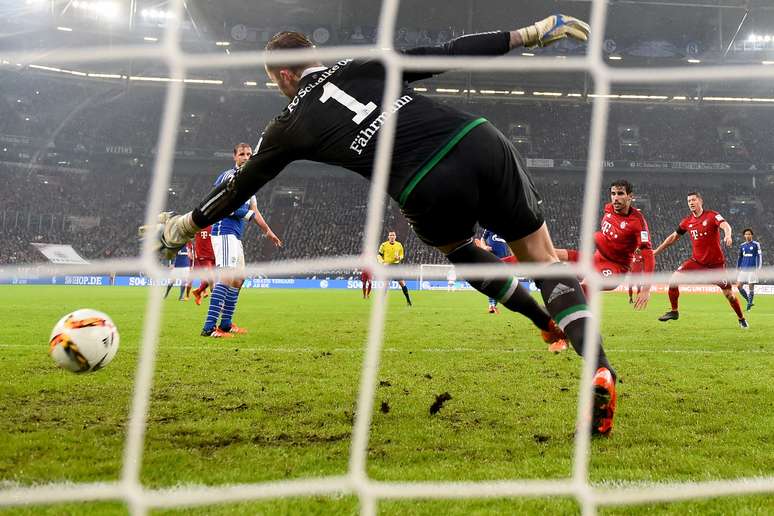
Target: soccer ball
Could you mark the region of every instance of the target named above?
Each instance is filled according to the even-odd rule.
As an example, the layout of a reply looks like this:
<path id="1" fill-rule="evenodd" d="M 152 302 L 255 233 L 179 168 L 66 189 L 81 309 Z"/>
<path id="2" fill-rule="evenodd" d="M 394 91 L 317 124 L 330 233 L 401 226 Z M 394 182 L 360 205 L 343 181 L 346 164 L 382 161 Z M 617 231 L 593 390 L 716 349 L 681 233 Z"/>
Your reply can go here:
<path id="1" fill-rule="evenodd" d="M 90 309 L 80 309 L 66 315 L 59 320 L 51 333 L 49 353 L 59 367 L 78 373 L 92 372 L 102 368 L 112 361 L 118 349 L 119 343 L 119 333 L 114 323 L 105 313 Z"/>

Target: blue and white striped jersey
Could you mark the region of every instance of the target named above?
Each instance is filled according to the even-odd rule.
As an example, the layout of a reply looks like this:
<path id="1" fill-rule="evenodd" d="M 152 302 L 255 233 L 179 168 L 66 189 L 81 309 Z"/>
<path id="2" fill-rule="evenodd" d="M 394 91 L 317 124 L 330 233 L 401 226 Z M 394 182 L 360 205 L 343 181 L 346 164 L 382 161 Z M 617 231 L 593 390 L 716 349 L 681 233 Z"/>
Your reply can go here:
<path id="1" fill-rule="evenodd" d="M 246 220 L 249 220 L 253 214 L 249 208 L 249 199 L 229 216 L 225 217 L 212 225 L 211 236 L 234 235 L 241 240 Z M 236 167 L 233 167 L 220 174 L 214 183 L 215 188 L 223 182 L 231 178 L 237 171 Z"/>
<path id="2" fill-rule="evenodd" d="M 753 240 L 751 241 L 742 243 L 739 247 L 739 253 L 737 265 L 737 268 L 742 269 L 756 269 L 762 267 L 762 250 L 759 242 Z"/>

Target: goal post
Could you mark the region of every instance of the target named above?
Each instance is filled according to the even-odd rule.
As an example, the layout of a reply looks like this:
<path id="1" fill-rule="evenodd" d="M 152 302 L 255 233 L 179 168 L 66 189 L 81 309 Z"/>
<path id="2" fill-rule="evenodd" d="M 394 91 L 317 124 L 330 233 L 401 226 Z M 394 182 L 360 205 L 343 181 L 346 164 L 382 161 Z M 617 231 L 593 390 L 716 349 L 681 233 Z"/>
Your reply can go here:
<path id="1" fill-rule="evenodd" d="M 445 290 L 449 291 L 461 288 L 463 282 L 458 281 L 455 267 L 450 264 L 426 264 L 422 263 L 420 267 L 418 286 L 418 290 Z"/>

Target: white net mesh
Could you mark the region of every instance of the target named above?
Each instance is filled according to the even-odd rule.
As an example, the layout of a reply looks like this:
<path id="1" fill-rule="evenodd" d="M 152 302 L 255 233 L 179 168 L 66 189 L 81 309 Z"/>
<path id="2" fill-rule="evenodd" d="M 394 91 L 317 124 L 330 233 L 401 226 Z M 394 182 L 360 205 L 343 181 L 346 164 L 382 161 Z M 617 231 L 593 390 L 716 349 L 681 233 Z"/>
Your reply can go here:
<path id="1" fill-rule="evenodd" d="M 162 309 L 160 296 L 149 295 L 120 480 L 112 483 L 53 485 L 4 489 L 0 492 L 0 506 L 73 501 L 123 500 L 137 516 L 153 509 L 297 496 L 351 494 L 359 497 L 361 515 L 376 514 L 379 500 L 559 496 L 575 497 L 585 515 L 592 515 L 602 506 L 774 492 L 774 477 L 615 488 L 594 488 L 589 479 L 590 435 L 587 414 L 591 403 L 591 383 L 598 349 L 590 348 L 583 370 L 577 413 L 577 432 L 571 477 L 558 480 L 512 480 L 469 482 L 383 482 L 369 478 L 366 463 L 386 309 L 383 296 L 374 296 L 360 381 L 347 475 L 218 487 L 198 487 L 157 490 L 145 488 L 140 481 L 148 409 L 154 373 Z M 602 48 L 607 2 L 593 1 L 590 23 L 594 29 L 587 56 L 559 60 L 539 57 L 527 60 L 466 58 L 410 58 L 392 51 L 399 0 L 383 0 L 379 22 L 379 40 L 375 45 L 318 49 L 315 59 L 332 60 L 344 57 L 371 57 L 378 50 L 388 73 L 383 103 L 390 106 L 400 93 L 401 70 L 435 68 L 488 71 L 588 72 L 594 81 L 594 98 L 587 172 L 584 191 L 580 251 L 585 259 L 572 270 L 587 277 L 592 291 L 619 281 L 601 278 L 592 273 L 593 235 L 598 215 L 608 112 L 608 98 L 613 84 L 678 82 L 687 80 L 774 79 L 774 66 L 710 66 L 698 68 L 612 69 L 604 62 Z M 192 55 L 181 51 L 179 24 L 168 23 L 160 47 L 129 46 L 108 48 L 90 47 L 50 52 L 44 57 L 48 66 L 136 59 L 160 59 L 168 66 L 170 81 L 167 90 L 145 221 L 152 223 L 157 213 L 163 209 L 171 172 L 187 77 L 191 71 L 257 65 L 267 62 L 305 62 L 311 54 L 302 52 L 268 57 L 260 51 L 229 55 Z M 376 260 L 394 132 L 395 118 L 388 118 L 379 136 L 376 168 L 372 178 L 362 255 L 297 261 L 254 264 L 248 267 L 247 274 L 288 274 L 348 268 L 370 268 L 377 282 L 393 277 L 418 275 L 417 267 L 403 266 L 384 269 Z M 147 245 L 139 259 L 106 260 L 82 266 L 5 267 L 0 273 L 5 279 L 31 273 L 42 275 L 122 272 L 140 269 L 157 280 L 166 274 Z M 501 267 L 456 267 L 459 277 L 495 277 L 504 274 Z M 538 266 L 520 265 L 508 270 L 524 277 L 552 275 Z M 2 55 L 10 62 L 34 63 L 41 57 L 35 52 Z M 726 277 L 724 272 L 696 274 L 690 282 L 708 282 Z M 447 268 L 431 272 L 425 267 L 422 277 L 446 280 Z M 181 20 L 185 3 L 181 0 L 170 2 L 170 9 Z M 588 324 L 586 342 L 596 341 L 598 324 Z M 590 305 L 594 314 L 600 314 L 600 296 L 593 296 Z M 774 279 L 774 268 L 763 268 L 760 277 Z M 667 282 L 669 274 L 658 274 L 653 281 Z M 124 221 L 131 226 L 140 221 Z"/>

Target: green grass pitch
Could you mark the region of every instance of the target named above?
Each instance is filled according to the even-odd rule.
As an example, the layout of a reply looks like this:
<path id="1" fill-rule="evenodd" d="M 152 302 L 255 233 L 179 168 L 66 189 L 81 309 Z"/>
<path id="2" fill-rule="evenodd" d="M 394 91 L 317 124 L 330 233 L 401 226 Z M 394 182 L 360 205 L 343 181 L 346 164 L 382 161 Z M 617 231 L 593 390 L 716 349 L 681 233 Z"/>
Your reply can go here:
<path id="1" fill-rule="evenodd" d="M 227 341 L 199 337 L 207 306 L 176 301 L 176 290 L 166 299 L 145 444 L 141 481 L 150 488 L 241 483 L 345 474 L 371 303 L 357 291 L 244 290 L 234 320 L 251 333 Z M 407 308 L 400 292 L 391 292 L 369 445 L 368 474 L 378 480 L 462 480 L 564 478 L 572 474 L 574 428 L 580 361 L 572 351 L 550 355 L 526 320 L 514 314 L 488 315 L 484 297 L 471 292 L 413 292 L 414 307 Z M 606 350 L 620 377 L 618 413 L 612 437 L 593 440 L 589 477 L 595 485 L 608 487 L 774 475 L 774 347 L 774 298 L 759 295 L 749 317 L 751 328 L 742 332 L 722 295 L 682 295 L 680 320 L 662 324 L 655 319 L 667 309 L 666 295 L 654 295 L 647 312 L 633 312 L 622 294 L 604 294 L 602 327 Z M 106 481 L 118 479 L 148 289 L 123 287 L 2 286 L 0 292 L 3 322 L 0 338 L 0 488 L 52 483 Z M 59 317 L 81 306 L 103 310 L 113 317 L 121 332 L 121 348 L 109 367 L 88 376 L 58 370 L 47 355 L 49 331 Z M 382 501 L 379 514 L 579 514 L 575 500 L 538 498 L 455 501 Z M 300 498 L 152 512 L 156 514 L 357 514 L 359 504 L 354 496 Z M 599 514 L 774 514 L 774 494 L 600 509 Z M 127 508 L 121 502 L 8 507 L 1 514 L 127 514 Z M 435 416 L 428 411 L 436 396 L 447 392 L 452 396 Z"/>

